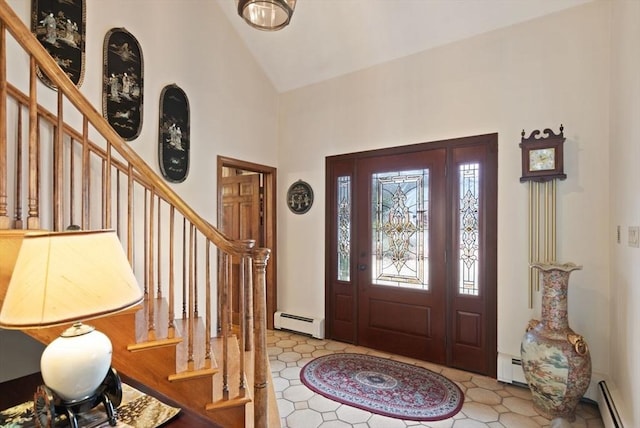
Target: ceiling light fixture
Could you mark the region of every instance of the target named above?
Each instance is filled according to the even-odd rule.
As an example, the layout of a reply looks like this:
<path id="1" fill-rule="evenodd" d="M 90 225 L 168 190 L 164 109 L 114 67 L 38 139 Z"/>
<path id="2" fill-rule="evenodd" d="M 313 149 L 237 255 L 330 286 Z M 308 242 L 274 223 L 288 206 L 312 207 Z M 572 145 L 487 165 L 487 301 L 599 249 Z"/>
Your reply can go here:
<path id="1" fill-rule="evenodd" d="M 238 13 L 249 25 L 260 30 L 269 31 L 273 31 L 281 29 L 288 25 L 291 19 L 296 4 L 296 0 L 237 0 Z"/>

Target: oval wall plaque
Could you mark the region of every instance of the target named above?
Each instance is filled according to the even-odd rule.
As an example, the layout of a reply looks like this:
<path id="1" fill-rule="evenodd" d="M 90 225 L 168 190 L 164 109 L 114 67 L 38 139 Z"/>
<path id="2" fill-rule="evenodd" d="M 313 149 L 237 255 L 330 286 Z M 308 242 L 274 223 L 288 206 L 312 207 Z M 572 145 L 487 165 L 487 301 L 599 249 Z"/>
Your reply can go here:
<path id="1" fill-rule="evenodd" d="M 104 64 L 103 69 L 103 115 L 120 136 L 126 141 L 130 141 L 138 137 L 142 126 L 143 88 L 143 62 L 142 51 L 136 38 L 124 28 L 114 28 L 107 33 L 104 40 L 103 51 Z"/>
<path id="2" fill-rule="evenodd" d="M 303 214 L 309 211 L 314 201 L 314 196 L 312 188 L 306 181 L 298 180 L 289 187 L 287 194 L 287 205 L 292 212 L 296 214 Z"/>
<path id="3" fill-rule="evenodd" d="M 32 0 L 31 27 L 32 32 L 44 47 L 77 87 L 81 85 L 84 74 L 85 46 L 85 0 L 68 0 L 64 1 L 54 0 Z M 53 89 L 58 89 L 38 67 L 36 72 L 43 83 Z"/>
<path id="4" fill-rule="evenodd" d="M 181 182 L 185 180 L 189 170 L 190 132 L 189 103 L 185 92 L 173 83 L 164 87 L 161 93 L 160 98 L 159 139 L 158 152 L 160 169 L 164 178 L 172 182 Z"/>

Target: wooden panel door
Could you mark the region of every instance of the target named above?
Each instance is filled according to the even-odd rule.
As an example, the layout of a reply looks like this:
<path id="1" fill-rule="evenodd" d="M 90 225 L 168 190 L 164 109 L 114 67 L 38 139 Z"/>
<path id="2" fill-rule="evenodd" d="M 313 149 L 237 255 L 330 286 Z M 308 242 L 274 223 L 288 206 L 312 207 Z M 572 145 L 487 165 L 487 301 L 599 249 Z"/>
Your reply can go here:
<path id="1" fill-rule="evenodd" d="M 249 174 L 247 175 L 239 175 L 222 178 L 222 199 L 221 203 L 222 209 L 222 220 L 221 231 L 233 239 L 257 239 L 256 246 L 262 246 L 260 212 L 260 174 Z M 239 302 L 237 298 L 239 294 L 239 260 L 234 258 L 232 266 L 232 323 L 239 324 Z"/>
<path id="2" fill-rule="evenodd" d="M 359 214 L 355 227 L 357 231 L 356 256 L 358 289 L 358 337 L 360 345 L 444 364 L 446 359 L 445 336 L 445 300 L 446 296 L 445 245 L 445 149 L 376 157 L 359 160 L 355 184 L 359 192 L 356 202 Z"/>

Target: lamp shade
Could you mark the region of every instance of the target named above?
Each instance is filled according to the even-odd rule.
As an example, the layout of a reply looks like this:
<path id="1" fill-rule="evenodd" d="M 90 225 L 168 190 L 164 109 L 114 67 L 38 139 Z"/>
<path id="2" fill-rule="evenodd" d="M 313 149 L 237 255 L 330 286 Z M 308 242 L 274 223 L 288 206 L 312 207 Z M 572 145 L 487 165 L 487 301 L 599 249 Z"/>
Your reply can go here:
<path id="1" fill-rule="evenodd" d="M 269 31 L 279 30 L 289 24 L 292 15 L 296 4 L 296 0 L 238 0 L 238 13 L 248 24 L 257 29 Z"/>
<path id="2" fill-rule="evenodd" d="M 116 233 L 111 230 L 47 233 L 26 233 L 23 237 L 0 309 L 0 328 L 13 329 L 25 329 L 54 326 L 109 315 L 142 302 L 142 293 Z M 4 245 L 2 235 L 0 235 L 0 245 Z"/>

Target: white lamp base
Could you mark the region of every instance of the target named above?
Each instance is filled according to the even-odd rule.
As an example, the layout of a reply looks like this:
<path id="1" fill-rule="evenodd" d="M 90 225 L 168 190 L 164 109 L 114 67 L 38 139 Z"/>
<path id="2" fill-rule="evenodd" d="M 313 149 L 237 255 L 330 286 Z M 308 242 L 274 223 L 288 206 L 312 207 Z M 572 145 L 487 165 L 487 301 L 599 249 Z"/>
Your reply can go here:
<path id="1" fill-rule="evenodd" d="M 62 333 L 60 337 L 51 342 L 44 351 L 41 358 L 41 370 L 44 383 L 64 401 L 71 402 L 86 399 L 94 393 L 103 381 L 111 365 L 112 351 L 112 345 L 108 337 L 91 326 L 77 323 Z"/>

